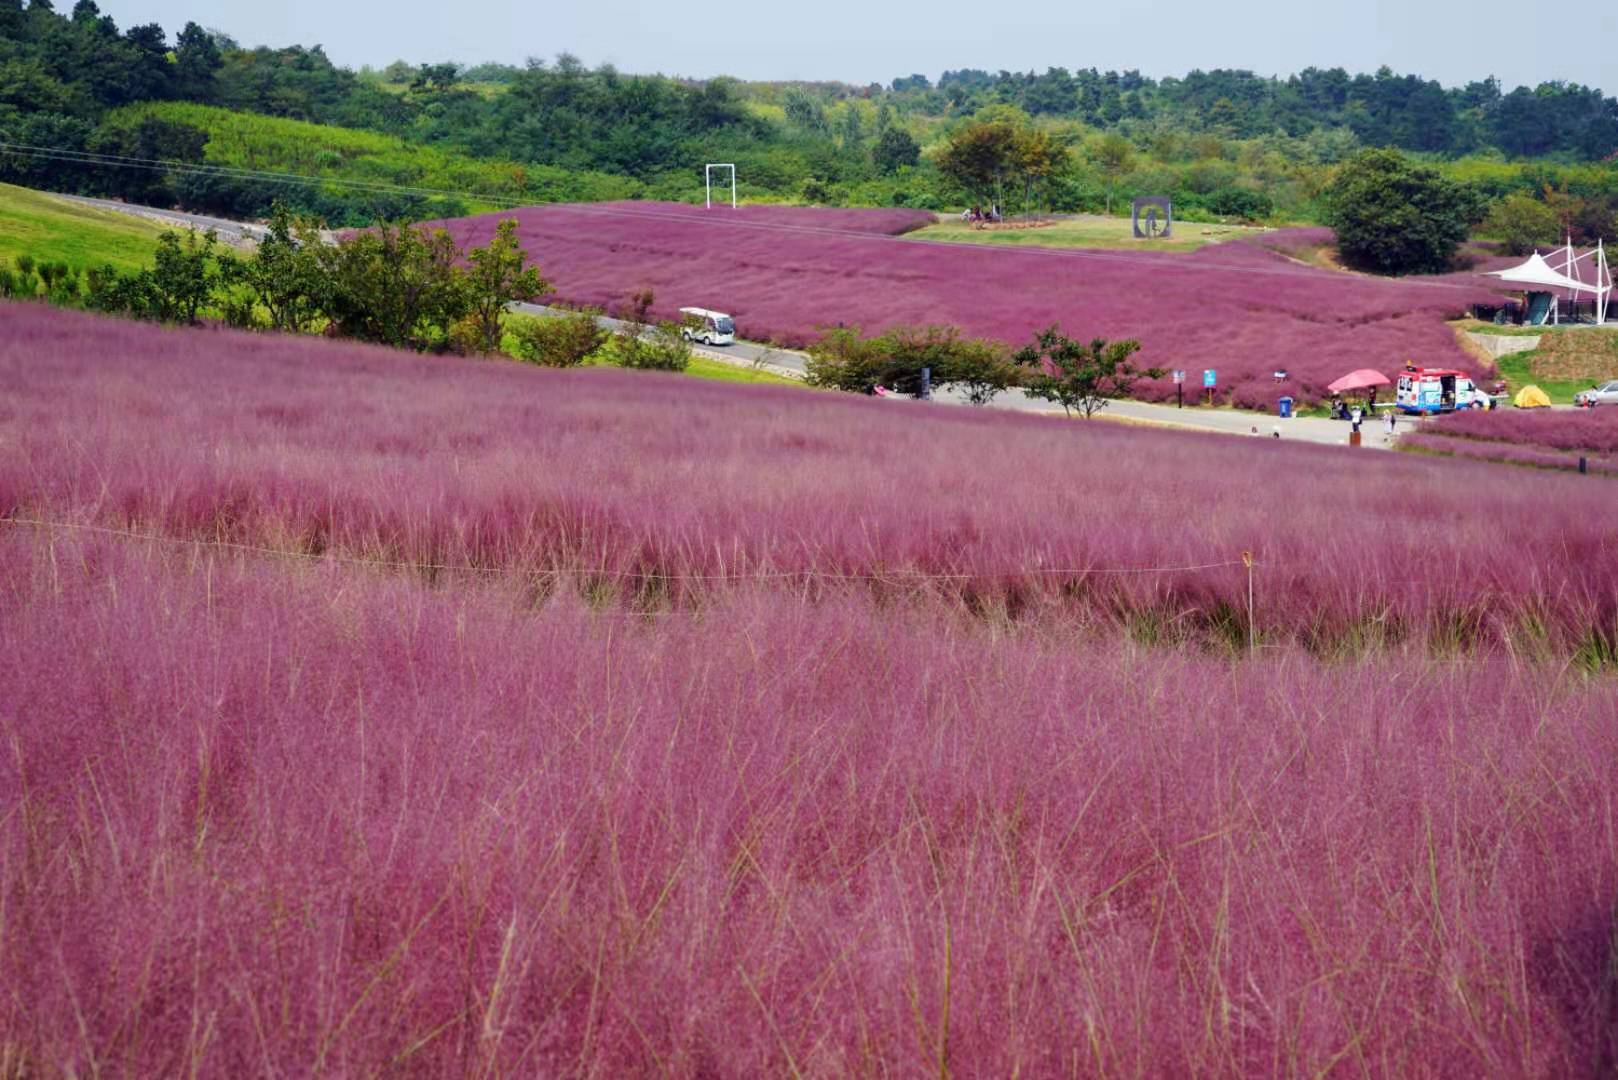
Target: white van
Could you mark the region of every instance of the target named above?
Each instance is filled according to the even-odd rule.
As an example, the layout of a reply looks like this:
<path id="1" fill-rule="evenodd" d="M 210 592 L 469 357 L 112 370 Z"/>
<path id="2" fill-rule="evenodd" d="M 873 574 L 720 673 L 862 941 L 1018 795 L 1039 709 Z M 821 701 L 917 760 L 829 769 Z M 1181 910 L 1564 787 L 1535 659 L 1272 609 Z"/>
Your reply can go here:
<path id="1" fill-rule="evenodd" d="M 682 333 L 686 339 L 712 346 L 733 344 L 735 328 L 733 319 L 728 314 L 697 308 L 681 308 L 680 313 L 682 320 Z"/>

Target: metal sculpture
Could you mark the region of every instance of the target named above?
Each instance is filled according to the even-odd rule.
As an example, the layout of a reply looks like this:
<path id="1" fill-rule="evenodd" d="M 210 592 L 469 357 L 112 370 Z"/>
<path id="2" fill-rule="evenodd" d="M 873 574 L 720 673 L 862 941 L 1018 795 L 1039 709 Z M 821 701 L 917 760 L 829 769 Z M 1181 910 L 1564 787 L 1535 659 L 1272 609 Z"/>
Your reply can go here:
<path id="1" fill-rule="evenodd" d="M 1171 237 L 1172 223 L 1172 200 L 1167 197 L 1141 197 L 1133 200 L 1132 208 L 1133 218 L 1133 236 L 1139 239 L 1165 239 Z"/>

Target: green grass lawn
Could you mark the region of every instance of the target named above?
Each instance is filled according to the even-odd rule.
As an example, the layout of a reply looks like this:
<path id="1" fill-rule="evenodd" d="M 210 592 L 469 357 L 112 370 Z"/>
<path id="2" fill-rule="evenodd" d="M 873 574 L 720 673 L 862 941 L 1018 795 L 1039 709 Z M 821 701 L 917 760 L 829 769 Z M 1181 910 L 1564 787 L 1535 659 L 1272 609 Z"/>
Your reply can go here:
<path id="1" fill-rule="evenodd" d="M 25 188 L 0 184 L 0 261 L 10 267 L 18 255 L 28 254 L 38 261 L 64 262 L 83 270 L 107 264 L 124 271 L 134 271 L 150 264 L 160 235 L 166 230 L 162 225 L 115 212 L 96 209 Z"/>
<path id="2" fill-rule="evenodd" d="M 1485 334 L 1539 337 L 1539 345 L 1533 351 L 1511 354 L 1495 362 L 1513 394 L 1524 385 L 1537 384 L 1556 404 L 1570 404 L 1577 392 L 1618 377 L 1618 328 L 1597 328 L 1588 326 L 1546 327 L 1499 326 L 1468 320 L 1456 324 L 1460 329 Z"/>
<path id="3" fill-rule="evenodd" d="M 802 381 L 712 359 L 700 355 L 692 357 L 685 373 L 695 377 L 727 382 L 805 387 L 806 383 Z"/>
<path id="4" fill-rule="evenodd" d="M 908 234 L 906 238 L 992 245 L 1182 252 L 1193 251 L 1207 245 L 1262 231 L 1251 227 L 1175 221 L 1171 239 L 1141 240 L 1133 237 L 1131 218 L 1082 215 L 1034 228 L 1015 228 L 1015 221 L 1002 228 L 977 228 L 953 218 Z"/>

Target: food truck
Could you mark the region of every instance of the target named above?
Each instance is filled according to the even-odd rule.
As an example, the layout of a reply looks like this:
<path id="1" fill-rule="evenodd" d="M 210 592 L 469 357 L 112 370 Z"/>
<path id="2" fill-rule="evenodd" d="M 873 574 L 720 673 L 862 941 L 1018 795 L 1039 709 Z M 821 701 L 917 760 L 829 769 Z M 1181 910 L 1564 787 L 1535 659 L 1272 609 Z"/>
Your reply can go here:
<path id="1" fill-rule="evenodd" d="M 1470 377 L 1465 373 L 1454 369 L 1422 368 L 1410 366 L 1400 373 L 1396 386 L 1395 404 L 1399 411 L 1410 414 L 1434 414 L 1468 408 L 1483 408 L 1488 406 L 1488 395 L 1474 385 Z"/>

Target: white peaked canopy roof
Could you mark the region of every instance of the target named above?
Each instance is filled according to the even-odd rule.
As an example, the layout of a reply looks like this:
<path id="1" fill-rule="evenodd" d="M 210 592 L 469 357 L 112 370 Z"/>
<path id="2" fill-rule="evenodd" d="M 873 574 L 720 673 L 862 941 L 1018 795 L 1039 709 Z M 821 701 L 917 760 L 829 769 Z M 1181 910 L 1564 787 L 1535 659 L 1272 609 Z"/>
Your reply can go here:
<path id="1" fill-rule="evenodd" d="M 1574 294 L 1582 293 L 1594 296 L 1594 322 L 1602 326 L 1606 321 L 1610 295 L 1615 287 L 1603 244 L 1598 242 L 1594 251 L 1576 252 L 1569 237 L 1564 248 L 1556 251 L 1553 257 L 1561 259 L 1560 265 L 1556 265 L 1537 252 L 1519 266 L 1489 274 L 1505 281 L 1542 290 L 1548 288 L 1564 289 Z M 1588 260 L 1591 264 L 1593 282 L 1583 281 L 1585 269 L 1579 265 Z M 1558 306 L 1553 299 L 1552 318 L 1559 323 Z"/>
<path id="2" fill-rule="evenodd" d="M 1519 266 L 1499 271 L 1490 272 L 1489 276 L 1494 276 L 1509 282 L 1551 288 L 1559 288 L 1587 292 L 1598 292 L 1598 287 L 1577 280 L 1550 266 L 1542 255 L 1536 252 L 1526 261 Z"/>

